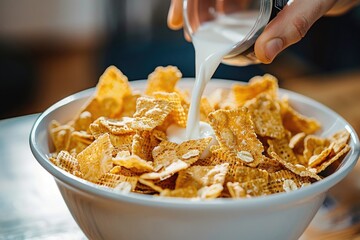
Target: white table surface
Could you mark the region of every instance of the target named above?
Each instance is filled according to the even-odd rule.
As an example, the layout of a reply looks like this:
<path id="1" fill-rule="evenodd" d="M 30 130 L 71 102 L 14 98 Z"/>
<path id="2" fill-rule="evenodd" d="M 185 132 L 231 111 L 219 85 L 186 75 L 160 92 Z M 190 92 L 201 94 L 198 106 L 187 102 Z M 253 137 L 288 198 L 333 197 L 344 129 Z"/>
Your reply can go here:
<path id="1" fill-rule="evenodd" d="M 30 149 L 28 140 L 31 127 L 38 115 L 27 116 L 3 120 L 0 121 L 0 239 L 86 239 L 84 235 L 74 221 L 63 200 L 52 176 L 40 166 L 33 156 Z"/>
<path id="2" fill-rule="evenodd" d="M 52 176 L 38 164 L 31 152 L 28 139 L 31 128 L 38 114 L 2 120 L 0 120 L 0 240 L 5 239 L 69 239 L 80 240 L 86 238 L 72 217 L 63 200 Z M 358 204 L 354 205 L 346 211 L 340 212 L 342 216 L 335 215 L 337 219 L 329 218 L 332 214 L 329 209 L 343 208 L 334 197 L 330 197 L 327 202 L 327 206 L 322 207 L 315 217 L 313 222 L 300 240 L 317 239 L 340 239 L 336 233 L 340 231 L 348 233 L 347 228 L 351 230 L 349 239 L 356 239 L 360 230 L 359 219 L 360 213 Z M 316 229 L 315 234 L 312 229 Z"/>

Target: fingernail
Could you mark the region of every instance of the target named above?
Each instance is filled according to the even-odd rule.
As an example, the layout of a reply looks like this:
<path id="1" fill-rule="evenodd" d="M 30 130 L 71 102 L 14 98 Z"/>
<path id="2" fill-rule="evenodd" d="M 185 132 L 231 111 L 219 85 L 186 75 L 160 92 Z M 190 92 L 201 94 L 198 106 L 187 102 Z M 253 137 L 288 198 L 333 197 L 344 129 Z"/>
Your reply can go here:
<path id="1" fill-rule="evenodd" d="M 268 60 L 272 61 L 278 54 L 283 48 L 283 43 L 282 39 L 278 38 L 276 38 L 269 40 L 265 45 L 265 55 Z"/>

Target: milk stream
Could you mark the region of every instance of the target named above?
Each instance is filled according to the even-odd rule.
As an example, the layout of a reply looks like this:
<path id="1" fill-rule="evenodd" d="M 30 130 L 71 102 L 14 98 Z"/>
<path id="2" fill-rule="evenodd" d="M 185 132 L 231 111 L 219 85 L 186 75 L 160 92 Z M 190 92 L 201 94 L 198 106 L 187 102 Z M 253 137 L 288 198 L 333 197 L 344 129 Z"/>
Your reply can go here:
<path id="1" fill-rule="evenodd" d="M 187 126 L 186 130 L 177 126 L 170 126 L 167 132 L 169 140 L 179 143 L 191 139 L 197 139 L 212 136 L 213 140 L 212 144 L 216 143 L 214 132 L 210 125 L 204 122 L 200 122 L 200 102 L 207 83 L 209 82 L 224 56 L 230 52 L 235 44 L 243 40 L 255 24 L 256 20 L 258 16 L 257 13 L 248 13 L 244 14 L 219 15 L 215 20 L 207 22 L 199 27 L 195 34 L 192 37 L 192 39 L 195 51 L 196 63 L 196 78 L 192 92 L 190 107 L 188 115 Z"/>
<path id="2" fill-rule="evenodd" d="M 186 134 L 187 139 L 196 139 L 200 138 L 200 129 L 199 125 L 200 121 L 200 101 L 207 83 L 212 77 L 224 56 L 230 52 L 235 44 L 243 40 L 255 24 L 257 17 L 257 13 L 248 13 L 246 14 L 221 15 L 213 21 L 207 23 L 202 25 L 193 36 L 192 39 L 195 50 L 196 62 L 196 77 L 195 84 L 193 89 L 190 107 L 188 115 Z"/>

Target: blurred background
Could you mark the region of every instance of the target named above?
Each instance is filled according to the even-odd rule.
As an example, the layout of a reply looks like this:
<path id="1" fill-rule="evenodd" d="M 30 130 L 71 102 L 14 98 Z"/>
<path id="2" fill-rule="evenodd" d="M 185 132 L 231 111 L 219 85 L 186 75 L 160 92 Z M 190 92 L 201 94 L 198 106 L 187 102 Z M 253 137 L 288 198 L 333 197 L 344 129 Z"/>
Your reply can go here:
<path id="1" fill-rule="evenodd" d="M 194 77 L 194 51 L 192 45 L 184 40 L 182 31 L 172 31 L 167 28 L 166 21 L 170 0 L 0 0 L 0 119 L 41 112 L 57 101 L 73 93 L 95 86 L 101 73 L 110 65 L 115 65 L 127 75 L 130 80 L 145 79 L 158 66 L 174 65 L 179 67 L 185 77 Z M 275 75 L 279 80 L 280 87 L 298 92 L 320 101 L 340 114 L 351 124 L 360 136 L 360 6 L 341 16 L 335 17 L 324 17 L 317 22 L 302 41 L 286 50 L 271 65 L 258 65 L 240 68 L 221 65 L 214 77 L 247 81 L 255 75 L 267 73 Z M 320 214 L 302 239 L 360 239 L 360 208 L 359 204 L 360 182 L 360 167 L 358 163 L 354 171 L 337 187 L 331 190 L 332 208 L 337 211 L 326 211 Z M 340 233 L 334 235 L 333 228 Z"/>
<path id="2" fill-rule="evenodd" d="M 43 111 L 53 103 L 68 95 L 87 88 L 95 86 L 100 75 L 108 65 L 116 65 L 132 80 L 147 78 L 157 65 L 177 65 L 185 77 L 194 76 L 194 53 L 192 45 L 184 40 L 182 31 L 172 31 L 167 28 L 166 21 L 170 0 L 102 0 L 0 0 L 0 119 Z M 338 17 L 326 17 L 318 21 L 303 40 L 280 55 L 272 65 L 259 65 L 241 68 L 221 65 L 214 77 L 246 81 L 254 75 L 270 73 L 278 77 L 282 87 L 299 91 L 327 104 L 328 95 L 322 95 L 323 92 L 333 91 L 334 102 L 339 103 L 339 86 L 352 91 L 357 91 L 360 95 L 359 81 L 360 57 L 360 8 L 356 8 L 346 14 Z M 360 98 L 340 101 L 344 105 L 360 103 Z M 359 131 L 360 114 L 355 111 L 356 119 L 353 120 Z M 355 79 L 349 84 L 347 78 Z M 328 88 L 336 83 L 336 87 Z"/>

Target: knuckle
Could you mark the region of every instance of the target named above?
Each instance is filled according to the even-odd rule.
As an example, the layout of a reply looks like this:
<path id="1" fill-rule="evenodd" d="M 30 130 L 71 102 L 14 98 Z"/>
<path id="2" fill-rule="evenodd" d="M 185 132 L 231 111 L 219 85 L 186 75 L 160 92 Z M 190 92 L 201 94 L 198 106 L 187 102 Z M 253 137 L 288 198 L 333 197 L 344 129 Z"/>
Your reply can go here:
<path id="1" fill-rule="evenodd" d="M 294 18 L 292 24 L 295 30 L 296 38 L 298 40 L 302 39 L 306 34 L 308 30 L 310 27 L 309 21 L 307 19 L 304 15 L 300 15 L 300 16 Z"/>

